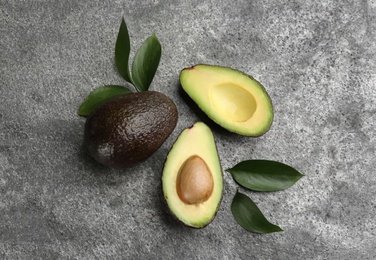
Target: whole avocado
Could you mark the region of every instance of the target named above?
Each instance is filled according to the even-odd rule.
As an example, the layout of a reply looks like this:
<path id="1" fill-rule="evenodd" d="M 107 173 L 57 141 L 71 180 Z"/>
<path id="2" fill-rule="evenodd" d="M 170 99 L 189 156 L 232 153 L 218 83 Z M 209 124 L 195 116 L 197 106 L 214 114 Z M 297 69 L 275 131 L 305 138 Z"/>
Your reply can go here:
<path id="1" fill-rule="evenodd" d="M 144 161 L 152 155 L 165 141 L 174 129 L 177 123 L 178 113 L 175 105 L 172 100 L 162 93 L 154 91 L 144 91 L 146 92 L 130 93 L 115 98 L 98 107 L 87 119 L 85 126 L 84 139 L 84 144 L 93 158 L 102 164 L 114 168 L 124 168 L 134 166 Z"/>

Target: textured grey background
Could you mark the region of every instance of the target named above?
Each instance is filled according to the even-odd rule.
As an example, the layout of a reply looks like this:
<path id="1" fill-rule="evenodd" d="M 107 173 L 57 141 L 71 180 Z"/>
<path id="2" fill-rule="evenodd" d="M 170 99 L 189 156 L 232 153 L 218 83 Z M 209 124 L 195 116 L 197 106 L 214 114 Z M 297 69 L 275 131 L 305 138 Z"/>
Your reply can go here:
<path id="1" fill-rule="evenodd" d="M 139 1 L 75 1 L 34 1 L 0 0 L 0 13 L 0 259 L 376 259 L 376 204 L 376 162 L 375 158 L 376 132 L 376 1 L 303 1 L 245 1 L 222 0 L 200 1 L 169 0 Z M 177 103 L 180 118 L 177 127 L 163 146 L 147 162 L 128 170 L 111 170 L 99 165 L 86 155 L 82 148 L 84 119 L 76 115 L 78 107 L 90 91 L 104 84 L 125 84 L 114 68 L 114 48 L 117 33 L 123 13 L 126 18 L 134 50 L 154 31 L 164 46 L 161 63 L 151 88 L 165 93 Z M 224 171 L 225 187 L 222 204 L 215 220 L 206 229 L 196 230 L 182 226 L 170 216 L 162 199 L 160 178 L 166 154 L 181 130 L 199 120 L 207 122 L 214 131 L 223 168 L 228 168 L 245 159 L 272 159 L 292 165 L 306 176 L 289 190 L 272 193 L 245 192 L 256 202 L 269 220 L 281 226 L 285 232 L 263 235 L 248 233 L 234 222 L 229 206 L 237 188 L 231 176 Z M 229 133 L 209 122 L 181 92 L 178 80 L 179 70 L 197 63 L 207 63 L 233 67 L 252 75 L 266 86 L 275 104 L 275 120 L 270 132 L 259 138 L 248 138 Z"/>

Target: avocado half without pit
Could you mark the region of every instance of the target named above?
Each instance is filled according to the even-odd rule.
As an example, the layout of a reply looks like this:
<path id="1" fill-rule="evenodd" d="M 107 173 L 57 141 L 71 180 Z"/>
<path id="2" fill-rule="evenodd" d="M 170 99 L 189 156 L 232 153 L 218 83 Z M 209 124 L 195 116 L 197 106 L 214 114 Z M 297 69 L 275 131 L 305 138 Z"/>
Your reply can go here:
<path id="1" fill-rule="evenodd" d="M 223 189 L 223 179 L 221 167 L 214 138 L 210 128 L 200 121 L 191 127 L 184 130 L 177 139 L 170 151 L 166 160 L 162 176 L 162 183 L 164 196 L 168 206 L 173 214 L 179 220 L 186 225 L 195 228 L 202 228 L 209 224 L 214 218 L 218 210 L 221 201 Z"/>
<path id="2" fill-rule="evenodd" d="M 264 87 L 252 77 L 240 71 L 226 67 L 200 64 L 192 67 L 183 69 L 180 74 L 180 82 L 183 89 L 193 100 L 207 116 L 224 128 L 232 132 L 247 136 L 259 136 L 268 131 L 272 123 L 274 115 L 272 103 L 270 98 Z"/>

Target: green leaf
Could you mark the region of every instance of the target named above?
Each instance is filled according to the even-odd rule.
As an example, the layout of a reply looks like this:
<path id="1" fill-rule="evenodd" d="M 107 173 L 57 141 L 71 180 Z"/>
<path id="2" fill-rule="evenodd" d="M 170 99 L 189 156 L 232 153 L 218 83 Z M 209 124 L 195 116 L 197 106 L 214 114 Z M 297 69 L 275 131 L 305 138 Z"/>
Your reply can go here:
<path id="1" fill-rule="evenodd" d="M 117 38 L 115 49 L 115 61 L 117 69 L 120 74 L 127 82 L 132 83 L 132 81 L 129 70 L 129 63 L 130 45 L 130 41 L 127 27 L 124 18 L 123 18 L 120 26 Z"/>
<path id="2" fill-rule="evenodd" d="M 95 108 L 96 108 L 107 101 L 117 96 L 132 92 L 127 88 L 122 86 L 114 85 L 107 85 L 98 88 L 91 92 L 81 105 L 79 109 L 78 115 L 81 116 L 89 116 Z"/>
<path id="3" fill-rule="evenodd" d="M 237 192 L 232 202 L 231 206 L 231 210 L 234 217 L 238 224 L 248 231 L 256 233 L 268 233 L 284 231 L 280 227 L 269 222 L 264 216 L 260 210 L 257 206 L 249 197 L 244 194 Z"/>
<path id="4" fill-rule="evenodd" d="M 137 52 L 134 59 L 132 67 L 132 74 L 133 82 L 138 90 L 143 91 L 147 91 L 153 79 L 158 67 L 161 55 L 161 46 L 155 34 L 154 34 L 147 38 L 144 42 L 140 48 Z"/>
<path id="5" fill-rule="evenodd" d="M 237 183 L 246 188 L 257 191 L 275 191 L 282 190 L 286 189 L 290 187 L 300 179 L 303 175 L 293 168 L 285 164 L 279 162 L 264 160 L 248 160 L 239 163 L 232 168 L 225 170 L 230 172 Z"/>

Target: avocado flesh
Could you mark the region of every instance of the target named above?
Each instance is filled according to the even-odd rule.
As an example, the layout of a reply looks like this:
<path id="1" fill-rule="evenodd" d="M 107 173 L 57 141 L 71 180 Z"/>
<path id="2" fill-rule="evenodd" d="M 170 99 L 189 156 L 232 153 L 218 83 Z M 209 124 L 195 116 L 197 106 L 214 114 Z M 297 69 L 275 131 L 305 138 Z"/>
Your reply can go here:
<path id="1" fill-rule="evenodd" d="M 84 143 L 92 157 L 102 164 L 114 168 L 124 168 L 134 166 L 144 161 L 149 157 L 161 146 L 171 133 L 176 126 L 178 115 L 176 107 L 172 100 L 160 92 L 152 91 L 147 91 L 136 93 L 129 93 L 115 98 L 98 107 L 87 119 L 85 124 Z"/>
<path id="2" fill-rule="evenodd" d="M 215 122 L 229 131 L 248 136 L 259 136 L 268 131 L 272 123 L 274 115 L 272 103 L 270 98 L 264 87 L 256 80 L 240 71 L 225 67 L 200 64 L 189 68 L 183 69 L 180 74 L 180 82 L 183 89 L 193 100 L 200 108 L 204 112 Z"/>
<path id="3" fill-rule="evenodd" d="M 221 167 L 213 135 L 210 129 L 203 122 L 198 122 L 190 128 L 184 130 L 177 139 L 169 153 L 166 160 L 163 172 L 162 179 L 163 192 L 168 206 L 176 218 L 188 226 L 196 228 L 201 228 L 209 224 L 214 218 L 221 202 L 223 187 L 223 179 Z M 184 201 L 179 194 L 178 184 L 179 178 L 179 173 L 183 165 L 192 157 L 198 157 L 204 161 L 212 177 L 212 185 L 209 196 L 204 198 L 204 200 L 197 203 L 191 203 Z"/>

